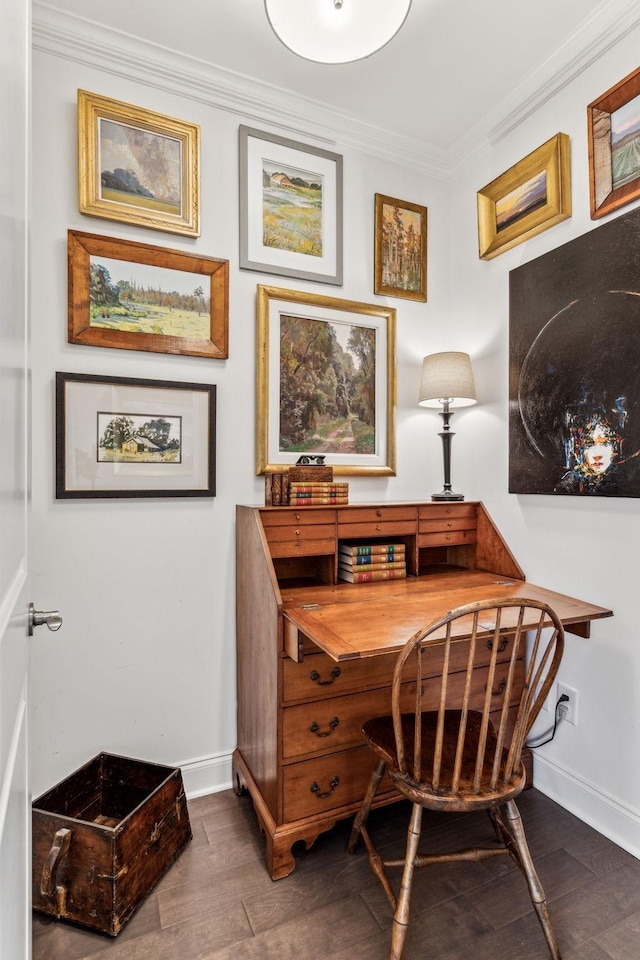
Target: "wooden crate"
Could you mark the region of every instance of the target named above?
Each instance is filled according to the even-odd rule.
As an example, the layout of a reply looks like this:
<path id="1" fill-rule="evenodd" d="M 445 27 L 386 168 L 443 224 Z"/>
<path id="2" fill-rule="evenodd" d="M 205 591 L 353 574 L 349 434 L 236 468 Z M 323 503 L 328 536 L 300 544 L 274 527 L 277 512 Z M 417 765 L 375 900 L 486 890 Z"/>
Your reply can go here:
<path id="1" fill-rule="evenodd" d="M 33 845 L 33 908 L 57 918 L 75 922 L 111 936 L 116 936 L 154 886 L 175 860 L 191 838 L 191 829 L 180 769 L 102 753 L 32 803 Z"/>

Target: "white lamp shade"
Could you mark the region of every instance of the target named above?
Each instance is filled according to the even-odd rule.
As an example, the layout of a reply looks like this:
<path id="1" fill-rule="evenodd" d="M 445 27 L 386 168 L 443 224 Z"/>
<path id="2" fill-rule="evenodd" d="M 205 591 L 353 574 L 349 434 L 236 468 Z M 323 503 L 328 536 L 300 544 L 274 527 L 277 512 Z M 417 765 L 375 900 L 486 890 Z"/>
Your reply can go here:
<path id="1" fill-rule="evenodd" d="M 346 63 L 366 58 L 378 50 L 391 40 L 403 25 L 411 5 L 411 0 L 341 0 L 275 0 L 265 0 L 266 13 L 272 28 L 283 44 L 300 57 L 320 63 Z"/>
<path id="2" fill-rule="evenodd" d="M 448 399 L 450 407 L 462 407 L 476 403 L 476 394 L 470 358 L 466 352 L 444 352 L 430 355 L 423 359 L 422 372 L 419 395 L 419 405 L 427 407 L 440 407 L 444 401 Z"/>

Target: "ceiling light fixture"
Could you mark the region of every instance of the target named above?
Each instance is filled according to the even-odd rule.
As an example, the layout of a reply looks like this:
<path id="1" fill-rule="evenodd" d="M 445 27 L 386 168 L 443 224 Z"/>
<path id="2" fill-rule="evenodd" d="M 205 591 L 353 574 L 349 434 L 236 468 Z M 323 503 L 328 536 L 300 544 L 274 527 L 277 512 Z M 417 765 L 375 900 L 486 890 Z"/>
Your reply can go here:
<path id="1" fill-rule="evenodd" d="M 399 31 L 408 15 L 412 0 L 265 0 L 266 15 L 276 35 L 287 48 L 302 58 L 321 63 L 347 63 L 367 58 L 387 44 Z"/>

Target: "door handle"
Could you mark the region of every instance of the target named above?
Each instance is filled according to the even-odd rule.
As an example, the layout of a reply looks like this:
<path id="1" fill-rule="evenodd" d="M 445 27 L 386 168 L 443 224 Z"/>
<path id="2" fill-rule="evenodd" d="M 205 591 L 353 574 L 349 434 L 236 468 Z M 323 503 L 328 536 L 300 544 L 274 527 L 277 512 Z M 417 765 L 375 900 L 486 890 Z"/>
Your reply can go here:
<path id="1" fill-rule="evenodd" d="M 34 604 L 30 602 L 28 613 L 28 635 L 33 637 L 34 628 L 41 625 L 46 624 L 51 632 L 56 632 L 62 625 L 63 621 L 62 617 L 58 611 L 39 611 L 35 610 Z"/>

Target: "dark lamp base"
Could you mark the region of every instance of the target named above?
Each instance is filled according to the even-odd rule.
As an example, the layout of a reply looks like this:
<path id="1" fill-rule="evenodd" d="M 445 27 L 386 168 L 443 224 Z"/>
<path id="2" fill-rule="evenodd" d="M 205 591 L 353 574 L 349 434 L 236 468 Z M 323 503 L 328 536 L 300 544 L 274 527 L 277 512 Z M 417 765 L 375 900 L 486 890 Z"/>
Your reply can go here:
<path id="1" fill-rule="evenodd" d="M 464 500 L 464 495 L 460 494 L 450 491 L 441 491 L 443 492 L 432 494 L 431 497 L 431 501 L 460 501 Z"/>

